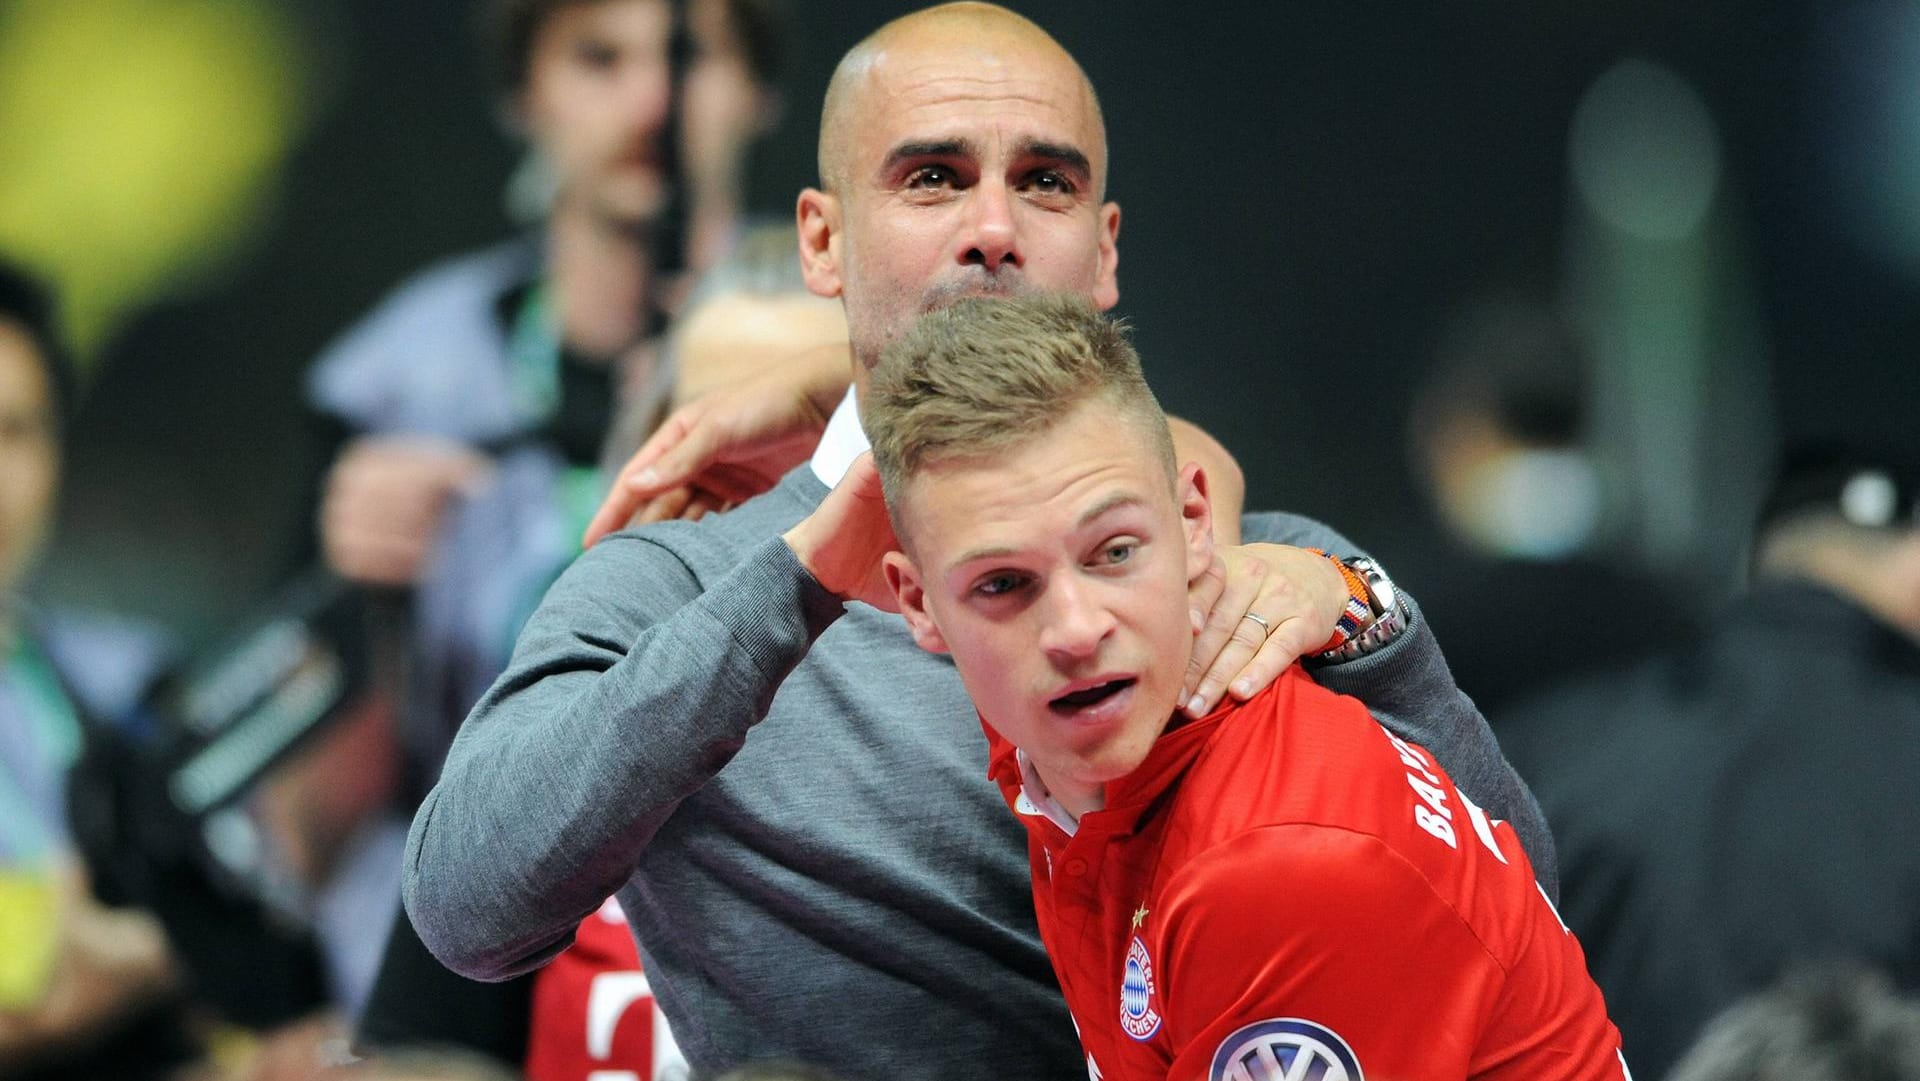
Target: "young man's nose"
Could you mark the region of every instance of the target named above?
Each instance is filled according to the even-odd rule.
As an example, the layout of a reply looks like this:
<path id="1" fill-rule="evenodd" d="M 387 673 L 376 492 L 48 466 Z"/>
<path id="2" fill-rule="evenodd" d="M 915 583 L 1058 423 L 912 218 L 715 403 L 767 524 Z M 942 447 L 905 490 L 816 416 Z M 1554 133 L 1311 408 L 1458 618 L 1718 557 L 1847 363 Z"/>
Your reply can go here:
<path id="1" fill-rule="evenodd" d="M 1051 591 L 1049 618 L 1042 636 L 1042 648 L 1057 661 L 1080 661 L 1094 656 L 1102 643 L 1115 627 L 1115 621 L 1104 605 L 1099 604 L 1086 587 L 1077 583 L 1055 585 Z"/>

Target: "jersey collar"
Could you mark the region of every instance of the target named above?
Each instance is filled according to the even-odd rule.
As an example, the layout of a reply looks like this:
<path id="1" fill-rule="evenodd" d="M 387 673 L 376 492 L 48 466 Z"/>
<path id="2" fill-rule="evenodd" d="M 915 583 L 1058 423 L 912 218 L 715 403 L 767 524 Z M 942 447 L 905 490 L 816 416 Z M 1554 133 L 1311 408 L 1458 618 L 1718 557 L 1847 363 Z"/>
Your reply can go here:
<path id="1" fill-rule="evenodd" d="M 1071 837 L 1083 826 L 1111 833 L 1132 833 L 1165 793 L 1174 787 L 1210 743 L 1222 724 L 1245 709 L 1272 710 L 1269 700 L 1285 677 L 1244 704 L 1229 700 L 1204 717 L 1183 723 L 1179 718 L 1155 743 L 1147 758 L 1131 773 L 1107 785 L 1105 808 L 1077 819 L 1053 798 L 1024 752 L 1011 745 L 982 717 L 990 748 L 989 773 L 1006 788 L 1016 790 L 1011 806 L 1020 814 L 1048 819 Z"/>

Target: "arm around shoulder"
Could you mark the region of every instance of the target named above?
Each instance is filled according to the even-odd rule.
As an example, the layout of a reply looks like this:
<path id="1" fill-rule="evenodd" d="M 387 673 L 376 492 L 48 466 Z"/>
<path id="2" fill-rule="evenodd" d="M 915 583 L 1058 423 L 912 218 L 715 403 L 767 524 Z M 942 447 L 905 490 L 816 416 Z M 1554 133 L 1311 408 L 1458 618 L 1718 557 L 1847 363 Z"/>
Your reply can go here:
<path id="1" fill-rule="evenodd" d="M 1552 835 L 1534 794 L 1503 755 L 1492 729 L 1476 705 L 1455 683 L 1437 641 L 1413 598 L 1401 591 L 1407 624 L 1397 637 L 1377 651 L 1350 660 L 1313 666 L 1312 675 L 1325 687 L 1360 699 L 1379 722 L 1397 735 L 1428 748 L 1462 792 L 1496 817 L 1511 822 L 1533 867 L 1536 879 L 1551 899 L 1558 899 L 1558 872 Z"/>
<path id="2" fill-rule="evenodd" d="M 1557 868 L 1552 836 L 1534 795 L 1505 758 L 1490 726 L 1473 701 L 1456 685 L 1432 630 L 1421 614 L 1417 601 L 1402 588 L 1397 591 L 1405 606 L 1406 626 L 1394 639 L 1370 654 L 1337 663 L 1307 661 L 1314 680 L 1334 691 L 1360 699 L 1382 724 L 1399 736 L 1428 748 L 1462 791 L 1491 814 L 1512 823 L 1548 896 L 1558 898 Z M 1247 514 L 1243 527 L 1248 540 L 1318 548 L 1343 558 L 1368 554 L 1337 531 L 1313 519 L 1286 513 Z"/>

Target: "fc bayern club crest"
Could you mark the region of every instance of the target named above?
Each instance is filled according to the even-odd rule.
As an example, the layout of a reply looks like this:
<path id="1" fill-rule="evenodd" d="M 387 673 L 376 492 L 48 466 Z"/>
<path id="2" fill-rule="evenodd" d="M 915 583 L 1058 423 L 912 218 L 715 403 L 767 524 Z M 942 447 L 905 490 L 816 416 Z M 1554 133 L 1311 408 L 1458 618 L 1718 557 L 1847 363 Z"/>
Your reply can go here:
<path id="1" fill-rule="evenodd" d="M 1125 964 L 1121 993 L 1121 1025 L 1126 1034 L 1135 1040 L 1144 1041 L 1153 1036 L 1160 1026 L 1162 1018 L 1154 1008 L 1155 985 L 1151 958 L 1143 941 L 1136 935 L 1131 942 Z"/>

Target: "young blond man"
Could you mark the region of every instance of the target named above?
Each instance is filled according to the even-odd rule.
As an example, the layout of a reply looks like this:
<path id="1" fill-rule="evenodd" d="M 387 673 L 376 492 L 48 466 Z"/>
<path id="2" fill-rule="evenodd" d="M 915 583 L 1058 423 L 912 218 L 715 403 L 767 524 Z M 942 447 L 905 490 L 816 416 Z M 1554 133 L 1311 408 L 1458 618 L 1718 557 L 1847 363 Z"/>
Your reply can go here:
<path id="1" fill-rule="evenodd" d="M 967 300 L 923 318 L 874 369 L 866 422 L 901 550 L 885 558 L 886 575 L 918 644 L 951 655 L 989 733 L 992 775 L 1029 832 L 1033 892 L 1042 935 L 1096 1078 L 1119 1079 L 1444 1078 L 1609 1081 L 1627 1076 L 1616 1034 L 1578 947 L 1538 888 L 1516 836 L 1466 799 L 1422 748 L 1391 735 L 1357 701 L 1319 687 L 1294 666 L 1266 691 L 1190 722 L 1176 712 L 1190 644 L 1185 585 L 1213 554 L 1205 475 L 1196 464 L 1177 467 L 1166 423 L 1122 331 L 1078 299 Z"/>

